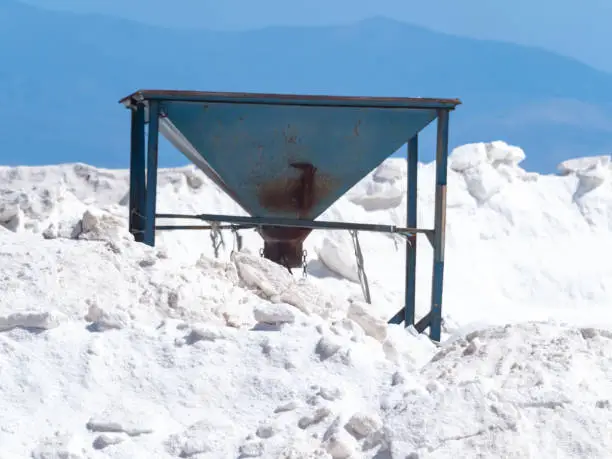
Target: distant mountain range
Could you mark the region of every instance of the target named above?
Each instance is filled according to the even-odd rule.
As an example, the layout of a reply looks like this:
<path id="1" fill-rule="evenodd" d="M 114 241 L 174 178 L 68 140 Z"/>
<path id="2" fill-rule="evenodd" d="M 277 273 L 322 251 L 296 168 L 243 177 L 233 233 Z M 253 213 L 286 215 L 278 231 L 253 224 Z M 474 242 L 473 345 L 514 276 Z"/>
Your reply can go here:
<path id="1" fill-rule="evenodd" d="M 384 16 L 444 33 L 479 39 L 496 40 L 539 47 L 571 57 L 605 71 L 612 72 L 612 58 L 609 52 L 609 44 L 612 40 L 610 21 L 612 17 L 612 3 L 607 0 L 592 0 L 581 2 L 574 0 L 513 0 L 509 2 L 485 0 L 386 0 L 382 1 L 362 0 L 314 0 L 289 2 L 285 0 L 178 0 L 174 2 L 161 0 L 19 0 L 48 9 L 57 9 L 78 13 L 98 13 L 165 27 L 184 28 L 203 28 L 217 30 L 239 30 L 256 29 L 274 25 L 297 26 L 312 26 L 349 24 L 376 16 Z"/>
<path id="2" fill-rule="evenodd" d="M 47 11 L 10 0 L 0 0 L 0 164 L 43 164 L 78 161 L 104 167 L 126 167 L 128 163 L 129 115 L 116 101 L 139 88 L 274 92 L 350 95 L 458 97 L 464 102 L 451 117 L 451 146 L 476 141 L 504 140 L 523 147 L 528 155 L 525 166 L 537 171 L 553 171 L 556 164 L 567 157 L 611 153 L 612 149 L 612 76 L 567 58 L 533 48 L 497 42 L 460 38 L 377 17 L 349 26 L 298 28 L 277 27 L 245 32 L 177 30 L 144 25 L 110 17 Z M 431 160 L 433 129 L 429 127 L 424 140 L 424 159 Z M 176 165 L 186 162 L 175 152 L 163 156 L 162 165 Z"/>

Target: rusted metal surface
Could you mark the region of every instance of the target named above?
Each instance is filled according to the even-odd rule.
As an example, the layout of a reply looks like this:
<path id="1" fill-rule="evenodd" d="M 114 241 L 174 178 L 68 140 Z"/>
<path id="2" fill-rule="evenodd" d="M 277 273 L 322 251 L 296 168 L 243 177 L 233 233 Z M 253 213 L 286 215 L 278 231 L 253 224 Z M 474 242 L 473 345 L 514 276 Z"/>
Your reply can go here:
<path id="1" fill-rule="evenodd" d="M 303 260 L 303 242 L 312 230 L 307 228 L 292 228 L 269 226 L 265 226 L 259 231 L 264 241 L 263 257 L 289 268 L 301 267 Z"/>
<path id="2" fill-rule="evenodd" d="M 294 179 L 285 179 L 277 184 L 264 184 L 261 189 L 260 202 L 266 209 L 290 210 L 295 212 L 296 218 L 305 218 L 315 202 L 325 191 L 318 187 L 316 179 L 317 168 L 306 162 L 290 163 L 290 167 L 300 170 L 300 176 Z M 301 267 L 303 260 L 303 242 L 312 230 L 307 228 L 290 228 L 266 226 L 260 232 L 264 240 L 264 257 L 290 268 Z"/>
<path id="3" fill-rule="evenodd" d="M 317 168 L 309 163 L 302 162 L 289 164 L 289 167 L 299 171 L 300 175 L 296 177 L 285 176 L 279 179 L 272 180 L 261 184 L 257 191 L 259 202 L 263 208 L 273 211 L 279 211 L 291 213 L 295 218 L 307 218 L 314 205 L 333 192 L 336 185 L 332 176 L 319 172 Z"/>

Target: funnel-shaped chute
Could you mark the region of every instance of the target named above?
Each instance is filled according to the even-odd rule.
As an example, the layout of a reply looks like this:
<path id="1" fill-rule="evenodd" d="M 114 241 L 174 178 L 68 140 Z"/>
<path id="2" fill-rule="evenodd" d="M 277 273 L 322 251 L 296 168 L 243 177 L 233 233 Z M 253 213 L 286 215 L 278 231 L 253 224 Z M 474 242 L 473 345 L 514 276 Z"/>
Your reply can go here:
<path id="1" fill-rule="evenodd" d="M 435 109 L 423 110 L 347 107 L 289 106 L 231 103 L 215 103 L 197 104 L 186 102 L 175 102 L 166 105 L 164 123 L 169 127 L 161 132 L 178 131 L 191 147 L 190 160 L 195 152 L 201 157 L 195 162 L 249 213 L 259 217 L 279 217 L 315 219 L 360 180 L 436 117 Z"/>

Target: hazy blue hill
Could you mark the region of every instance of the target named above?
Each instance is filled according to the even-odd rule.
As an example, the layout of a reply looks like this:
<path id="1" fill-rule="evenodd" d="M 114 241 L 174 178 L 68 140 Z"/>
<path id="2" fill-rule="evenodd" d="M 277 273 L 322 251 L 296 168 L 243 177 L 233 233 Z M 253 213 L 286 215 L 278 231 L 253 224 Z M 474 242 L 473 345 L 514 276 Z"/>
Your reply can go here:
<path id="1" fill-rule="evenodd" d="M 41 164 L 75 161 L 110 167 L 127 166 L 129 117 L 117 100 L 138 88 L 184 89 L 447 97 L 460 97 L 464 103 L 452 117 L 451 145 L 472 141 L 502 139 L 519 145 L 527 150 L 529 167 L 548 171 L 567 156 L 612 152 L 612 76 L 561 56 L 531 48 L 495 42 L 453 37 L 385 19 L 372 19 L 350 26 L 299 28 L 274 28 L 245 32 L 221 32 L 177 30 L 148 26 L 103 16 L 89 16 L 43 10 L 12 1 L 0 0 L 0 164 Z M 163 164 L 177 164 L 181 157 L 173 153 Z"/>

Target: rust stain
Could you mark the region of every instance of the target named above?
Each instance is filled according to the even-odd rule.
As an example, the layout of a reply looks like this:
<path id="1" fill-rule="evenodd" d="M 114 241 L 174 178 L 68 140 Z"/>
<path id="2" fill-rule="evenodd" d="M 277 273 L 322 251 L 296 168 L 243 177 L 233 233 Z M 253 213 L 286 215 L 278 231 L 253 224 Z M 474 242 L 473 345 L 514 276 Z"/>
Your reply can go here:
<path id="1" fill-rule="evenodd" d="M 299 190 L 296 194 L 298 207 L 301 210 L 307 211 L 311 209 L 314 203 L 314 183 L 317 170 L 311 163 L 298 162 L 296 163 L 291 163 L 290 166 L 301 171 Z"/>
<path id="2" fill-rule="evenodd" d="M 258 196 L 259 201 L 263 208 L 276 211 L 294 212 L 297 218 L 306 218 L 309 211 L 322 199 L 332 192 L 335 188 L 333 177 L 321 173 L 311 163 L 290 163 L 290 167 L 300 171 L 300 176 L 295 178 L 291 177 L 285 177 L 267 182 L 260 186 Z"/>
<path id="3" fill-rule="evenodd" d="M 303 262 L 303 242 L 312 230 L 307 228 L 284 228 L 267 226 L 263 228 L 260 233 L 264 240 L 264 246 L 263 253 L 264 257 L 286 267 L 290 270 L 302 266 Z"/>
<path id="4" fill-rule="evenodd" d="M 359 128 L 361 124 L 361 120 L 358 120 L 357 124 L 355 126 L 353 131 L 355 136 L 359 136 L 360 134 L 359 132 Z"/>
<path id="5" fill-rule="evenodd" d="M 326 174 L 322 174 L 312 163 L 295 161 L 287 164 L 291 168 L 300 172 L 298 176 L 286 176 L 260 185 L 258 195 L 261 206 L 272 211 L 292 212 L 296 218 L 308 218 L 308 214 L 315 205 L 336 189 L 336 180 Z M 303 242 L 312 230 L 308 228 L 292 228 L 265 226 L 259 231 L 264 240 L 264 257 L 289 268 L 302 266 L 302 258 Z"/>

